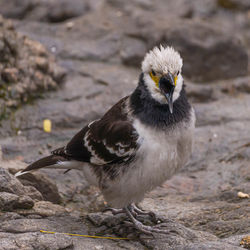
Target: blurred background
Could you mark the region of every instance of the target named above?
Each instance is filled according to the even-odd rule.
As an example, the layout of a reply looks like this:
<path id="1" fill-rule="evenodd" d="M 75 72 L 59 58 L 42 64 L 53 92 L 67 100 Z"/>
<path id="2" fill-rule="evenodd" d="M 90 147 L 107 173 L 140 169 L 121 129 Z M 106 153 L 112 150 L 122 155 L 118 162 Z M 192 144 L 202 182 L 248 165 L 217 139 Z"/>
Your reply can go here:
<path id="1" fill-rule="evenodd" d="M 129 94 L 137 85 L 141 62 L 146 52 L 157 44 L 170 45 L 179 51 L 184 60 L 183 73 L 189 98 L 195 107 L 197 118 L 194 151 L 191 161 L 183 171 L 149 194 L 143 203 L 143 207 L 176 220 L 191 229 L 204 231 L 214 236 L 213 241 L 219 241 L 217 250 L 229 244 L 226 249 L 237 249 L 232 244 L 238 244 L 250 230 L 249 207 L 247 195 L 250 191 L 250 68 L 248 64 L 248 58 L 250 54 L 250 1 L 246 0 L 95 0 L 0 0 L 0 167 L 14 173 L 32 161 L 47 155 L 52 149 L 62 146 L 89 121 L 99 118 L 107 109 L 122 97 Z M 79 218 L 86 213 L 98 211 L 104 208 L 105 204 L 97 188 L 89 187 L 81 172 L 71 171 L 64 175 L 62 171 L 42 170 L 32 176 L 28 175 L 21 178 L 22 185 L 35 187 L 40 196 L 30 197 L 35 205 L 38 199 L 48 201 L 45 209 L 57 209 L 50 204 L 60 204 L 61 209 L 65 208 Z M 43 122 L 46 118 L 52 122 L 52 132 L 44 131 Z M 140 248 L 141 244 L 129 247 Z M 8 211 L 16 209 L 7 206 Z M 143 242 L 144 246 L 149 247 L 148 243 Z M 245 199 L 238 192 L 242 192 Z"/>

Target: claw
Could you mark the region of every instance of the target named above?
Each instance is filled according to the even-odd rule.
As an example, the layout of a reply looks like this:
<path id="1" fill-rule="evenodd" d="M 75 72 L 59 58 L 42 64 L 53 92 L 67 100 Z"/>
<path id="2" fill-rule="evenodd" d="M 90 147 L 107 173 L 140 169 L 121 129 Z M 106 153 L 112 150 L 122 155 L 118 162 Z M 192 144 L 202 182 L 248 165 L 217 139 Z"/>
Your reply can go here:
<path id="1" fill-rule="evenodd" d="M 136 218 L 139 215 L 149 215 L 154 221 L 154 222 L 158 223 L 158 220 L 156 214 L 152 212 L 148 212 L 144 211 L 139 208 L 134 204 L 132 204 L 123 209 L 107 208 L 102 211 L 104 212 L 110 211 L 113 215 L 122 214 L 126 214 L 129 218 L 131 221 L 132 222 L 124 221 L 124 224 L 129 227 L 134 227 L 141 232 L 152 236 L 154 234 L 152 233 L 157 233 L 168 234 L 169 232 L 170 231 L 160 229 L 155 227 L 145 225 Z"/>
<path id="2" fill-rule="evenodd" d="M 150 211 L 146 212 L 148 211 L 144 211 L 140 209 L 137 205 L 133 204 L 130 206 L 133 206 L 135 212 L 139 215 L 148 215 L 152 218 L 154 223 L 158 223 L 159 221 L 156 214 L 154 212 Z"/>
<path id="3" fill-rule="evenodd" d="M 128 216 L 132 222 L 131 224 L 133 224 L 135 228 L 141 232 L 145 233 L 146 234 L 153 235 L 153 233 L 156 233 L 169 234 L 169 231 L 167 230 L 163 230 L 155 228 L 151 226 L 147 226 L 143 224 L 135 218 L 132 214 L 130 210 L 131 208 L 131 206 L 129 206 L 124 209 L 126 212 Z"/>

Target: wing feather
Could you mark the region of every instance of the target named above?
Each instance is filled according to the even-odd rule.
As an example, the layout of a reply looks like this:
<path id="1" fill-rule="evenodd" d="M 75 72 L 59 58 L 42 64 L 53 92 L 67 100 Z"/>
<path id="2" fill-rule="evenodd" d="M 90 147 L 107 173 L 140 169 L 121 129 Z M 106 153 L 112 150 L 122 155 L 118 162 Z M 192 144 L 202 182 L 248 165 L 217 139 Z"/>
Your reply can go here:
<path id="1" fill-rule="evenodd" d="M 118 163 L 122 164 L 127 162 L 133 158 L 138 148 L 138 142 L 137 144 L 138 135 L 130 120 L 126 111 L 127 96 L 125 97 L 108 111 L 102 118 L 102 119 L 91 122 L 73 137 L 66 147 L 53 151 L 53 154 L 60 155 L 62 154 L 73 159 L 86 162 L 89 162 L 96 165 L 105 165 L 114 163 Z"/>

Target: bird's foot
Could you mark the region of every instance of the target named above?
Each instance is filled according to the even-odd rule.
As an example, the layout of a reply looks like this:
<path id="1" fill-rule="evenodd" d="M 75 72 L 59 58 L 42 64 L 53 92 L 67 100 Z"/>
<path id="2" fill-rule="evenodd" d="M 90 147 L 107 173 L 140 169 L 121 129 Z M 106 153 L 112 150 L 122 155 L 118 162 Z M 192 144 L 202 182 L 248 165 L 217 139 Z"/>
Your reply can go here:
<path id="1" fill-rule="evenodd" d="M 126 216 L 126 212 L 124 208 L 120 209 L 112 208 L 107 208 L 102 211 L 105 212 L 109 211 L 114 215 L 121 214 L 125 214 Z M 131 204 L 129 207 L 130 211 L 132 214 L 132 215 L 136 217 L 137 215 L 137 214 Z"/>
<path id="2" fill-rule="evenodd" d="M 139 231 L 146 234 L 150 235 L 154 235 L 152 234 L 154 233 L 169 234 L 171 232 L 168 230 L 164 230 L 150 226 L 144 225 L 144 224 L 137 220 L 135 222 L 131 222 L 125 221 L 125 223 L 127 226 L 131 226 L 135 228 Z"/>
<path id="3" fill-rule="evenodd" d="M 159 223 L 159 221 L 156 214 L 154 212 L 150 211 L 144 211 L 139 208 L 136 204 L 132 204 L 131 207 L 133 207 L 134 212 L 138 215 L 147 215 L 151 217 L 154 223 Z"/>
<path id="4" fill-rule="evenodd" d="M 127 225 L 133 226 L 138 230 L 143 233 L 153 235 L 153 233 L 157 233 L 168 234 L 169 232 L 168 230 L 164 230 L 150 226 L 145 225 L 136 219 L 131 212 L 131 206 L 129 206 L 124 209 L 126 211 L 127 215 L 130 219 L 133 222 L 126 222 Z"/>
<path id="5" fill-rule="evenodd" d="M 133 204 L 132 204 L 128 206 L 128 208 L 131 214 L 136 218 L 141 215 L 143 216 L 146 215 L 150 216 L 154 223 L 159 223 L 160 221 L 157 217 L 155 213 L 150 211 L 144 211 L 140 209 L 137 205 Z M 122 214 L 127 214 L 126 210 L 124 208 L 120 209 L 112 208 L 107 208 L 102 211 L 105 212 L 110 211 L 113 215 Z"/>

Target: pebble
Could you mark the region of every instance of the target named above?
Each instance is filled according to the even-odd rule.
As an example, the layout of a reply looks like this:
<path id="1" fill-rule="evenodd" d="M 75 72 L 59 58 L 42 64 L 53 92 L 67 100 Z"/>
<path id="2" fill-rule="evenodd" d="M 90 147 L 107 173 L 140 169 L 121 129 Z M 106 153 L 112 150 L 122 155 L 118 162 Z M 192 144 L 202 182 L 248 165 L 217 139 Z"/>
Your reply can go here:
<path id="1" fill-rule="evenodd" d="M 237 194 L 239 198 L 249 198 L 249 195 L 245 193 L 241 192 L 238 192 Z"/>
<path id="2" fill-rule="evenodd" d="M 67 22 L 66 24 L 66 28 L 69 30 L 73 28 L 75 24 L 74 22 Z"/>

